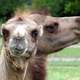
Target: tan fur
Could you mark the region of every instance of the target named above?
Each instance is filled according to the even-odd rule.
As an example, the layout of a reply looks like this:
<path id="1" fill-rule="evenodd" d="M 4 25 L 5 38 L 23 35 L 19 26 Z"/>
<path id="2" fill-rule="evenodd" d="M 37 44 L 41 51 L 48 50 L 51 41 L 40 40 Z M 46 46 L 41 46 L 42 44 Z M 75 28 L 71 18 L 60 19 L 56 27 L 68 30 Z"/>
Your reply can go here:
<path id="1" fill-rule="evenodd" d="M 3 46 L 2 53 L 0 59 L 0 67 L 1 65 L 0 72 L 1 72 L 0 76 L 0 80 L 36 80 L 36 78 L 40 78 L 38 79 L 43 80 L 45 79 L 44 75 L 45 77 L 45 69 L 43 69 L 45 66 L 46 60 L 46 56 L 45 55 L 41 56 L 36 56 L 27 61 L 26 62 L 26 58 L 21 64 L 17 62 L 16 61 L 18 60 L 14 60 L 11 56 L 11 59 L 9 55 L 6 55 L 6 52 L 4 47 Z M 43 76 L 40 77 L 38 76 L 39 74 Z M 26 74 L 25 71 L 25 66 L 26 68 Z M 39 73 L 36 72 L 39 71 Z M 38 53 L 40 53 L 39 51 Z"/>
<path id="2" fill-rule="evenodd" d="M 0 58 L 1 59 L 0 62 L 1 60 L 0 64 L 1 68 L 0 69 L 1 74 L 0 76 L 0 80 L 33 80 L 32 78 L 33 74 L 32 76 L 32 71 L 28 68 L 30 67 L 34 70 L 32 67 L 32 63 L 34 63 L 33 66 L 36 65 L 35 62 L 36 61 L 35 58 L 36 60 L 35 56 L 37 52 L 37 46 L 36 48 L 37 42 L 37 40 L 38 36 L 40 36 L 41 35 L 40 32 L 42 31 L 38 30 L 41 28 L 36 26 L 38 25 L 33 21 L 27 18 L 28 19 L 25 19 L 21 16 L 17 17 L 19 16 L 15 17 L 9 20 L 4 24 L 2 29 L 3 37 L 3 46 Z M 14 42 L 14 38 L 19 41 L 20 40 L 21 38 L 21 40 L 24 44 L 23 46 L 23 44 L 20 46 L 25 47 L 23 52 L 20 54 L 16 52 L 19 55 L 14 54 L 14 52 L 12 52 L 12 49 L 16 48 L 15 47 L 13 48 L 9 47 L 13 45 L 14 45 L 12 41 L 12 44 L 10 44 L 13 39 Z M 33 30 L 37 30 L 38 35 L 37 37 L 36 35 L 36 40 L 34 35 L 33 37 L 31 34 L 32 30 L 35 31 Z M 19 42 L 18 46 L 21 43 Z M 17 45 L 17 42 L 16 43 Z"/>

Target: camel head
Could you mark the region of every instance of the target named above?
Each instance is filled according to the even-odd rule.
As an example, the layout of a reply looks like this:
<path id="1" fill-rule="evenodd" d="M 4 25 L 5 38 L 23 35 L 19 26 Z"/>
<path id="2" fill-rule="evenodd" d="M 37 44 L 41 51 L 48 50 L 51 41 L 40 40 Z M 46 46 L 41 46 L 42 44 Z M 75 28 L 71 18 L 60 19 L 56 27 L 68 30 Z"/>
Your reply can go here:
<path id="1" fill-rule="evenodd" d="M 39 38 L 38 49 L 46 53 L 48 53 L 58 51 L 66 47 L 79 42 L 80 40 L 80 16 L 68 17 L 57 17 L 47 16 L 39 14 L 33 14 L 29 16 L 30 18 L 31 19 L 32 19 L 38 23 L 38 24 L 42 24 L 43 26 L 43 35 L 40 37 Z"/>
<path id="2" fill-rule="evenodd" d="M 35 22 L 34 21 L 27 18 L 25 19 L 21 17 L 16 17 L 12 18 L 9 20 L 4 24 L 2 26 L 3 42 L 4 45 L 3 46 L 5 47 L 6 51 L 8 51 L 11 56 L 18 57 L 25 57 L 29 58 L 30 56 L 34 55 L 37 48 L 36 46 L 38 42 L 38 37 L 41 36 L 42 32 L 41 26 L 40 26 Z"/>

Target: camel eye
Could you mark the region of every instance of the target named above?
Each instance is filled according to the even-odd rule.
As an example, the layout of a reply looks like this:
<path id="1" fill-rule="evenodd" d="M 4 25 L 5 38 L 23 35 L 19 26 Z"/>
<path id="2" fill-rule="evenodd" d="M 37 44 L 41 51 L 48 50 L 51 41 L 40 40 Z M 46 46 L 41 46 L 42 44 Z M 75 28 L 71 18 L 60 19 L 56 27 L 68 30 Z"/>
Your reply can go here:
<path id="1" fill-rule="evenodd" d="M 31 34 L 32 37 L 35 38 L 38 36 L 38 29 L 37 31 L 36 29 L 32 31 Z"/>
<path id="2" fill-rule="evenodd" d="M 3 37 L 5 41 L 8 39 L 9 35 L 10 34 L 8 30 L 3 28 L 2 31 Z"/>
<path id="3" fill-rule="evenodd" d="M 51 24 L 45 25 L 45 30 L 50 33 L 54 33 L 57 32 L 58 28 L 58 23 L 55 23 Z"/>

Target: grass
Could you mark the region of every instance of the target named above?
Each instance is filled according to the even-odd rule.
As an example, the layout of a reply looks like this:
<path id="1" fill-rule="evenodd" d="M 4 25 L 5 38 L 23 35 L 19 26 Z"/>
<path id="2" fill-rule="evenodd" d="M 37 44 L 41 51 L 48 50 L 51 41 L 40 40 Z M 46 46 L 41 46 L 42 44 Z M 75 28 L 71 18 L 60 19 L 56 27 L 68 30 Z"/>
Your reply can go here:
<path id="1" fill-rule="evenodd" d="M 77 62 L 77 65 L 69 65 L 68 63 L 67 65 L 64 65 L 64 63 L 62 64 L 60 61 L 59 63 L 61 63 L 60 65 L 58 64 L 58 65 L 55 65 L 56 63 L 53 62 L 49 62 L 47 67 L 47 77 L 46 77 L 46 80 L 80 80 L 80 63 L 79 62 Z M 71 63 L 70 64 L 71 64 Z M 73 64 L 73 63 L 72 63 Z M 78 63 L 79 63 L 79 64 Z"/>
<path id="2" fill-rule="evenodd" d="M 48 61 L 47 68 L 47 73 L 46 80 L 80 80 L 80 61 L 67 61 L 69 62 L 61 61 L 50 61 L 49 63 Z M 54 57 L 59 57 L 59 58 L 63 57 L 67 58 L 68 57 L 72 58 L 70 57 L 78 57 L 79 59 L 80 55 L 80 48 L 67 48 L 63 49 L 63 50 L 56 53 L 57 54 L 53 54 L 49 57 L 53 58 Z"/>
<path id="3" fill-rule="evenodd" d="M 80 48 L 66 48 L 54 54 L 52 54 L 53 56 L 58 57 L 80 57 Z"/>

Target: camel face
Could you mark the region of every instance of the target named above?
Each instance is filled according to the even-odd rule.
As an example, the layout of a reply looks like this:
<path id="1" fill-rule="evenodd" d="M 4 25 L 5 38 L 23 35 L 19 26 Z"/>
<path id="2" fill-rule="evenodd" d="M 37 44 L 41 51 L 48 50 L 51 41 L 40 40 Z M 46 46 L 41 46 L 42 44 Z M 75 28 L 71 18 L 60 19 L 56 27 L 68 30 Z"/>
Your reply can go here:
<path id="1" fill-rule="evenodd" d="M 40 37 L 38 46 L 40 47 L 38 48 L 45 52 L 52 52 L 59 51 L 59 50 L 71 45 L 79 42 L 80 40 L 80 17 L 79 16 L 77 17 L 60 17 L 62 18 L 58 17 L 55 17 L 47 16 L 44 21 L 43 31 L 43 33 L 44 31 L 43 36 Z"/>
<path id="2" fill-rule="evenodd" d="M 79 42 L 80 40 L 80 16 L 68 17 L 57 17 L 47 16 L 39 14 L 32 14 L 31 16 L 30 14 L 30 19 L 32 19 L 38 23 L 38 24 L 42 24 L 43 26 L 43 34 L 39 39 L 38 47 L 39 49 L 40 50 L 46 53 L 58 51 L 66 47 L 74 44 Z"/>
<path id="3" fill-rule="evenodd" d="M 40 26 L 35 23 L 34 21 L 28 19 L 24 20 L 26 19 L 17 18 L 15 18 L 10 20 L 4 25 L 3 26 L 3 30 L 2 28 L 4 43 L 5 47 L 7 47 L 7 48 L 10 53 L 10 55 L 19 57 L 20 56 L 30 57 L 36 48 L 38 36 L 40 35 Z"/>

